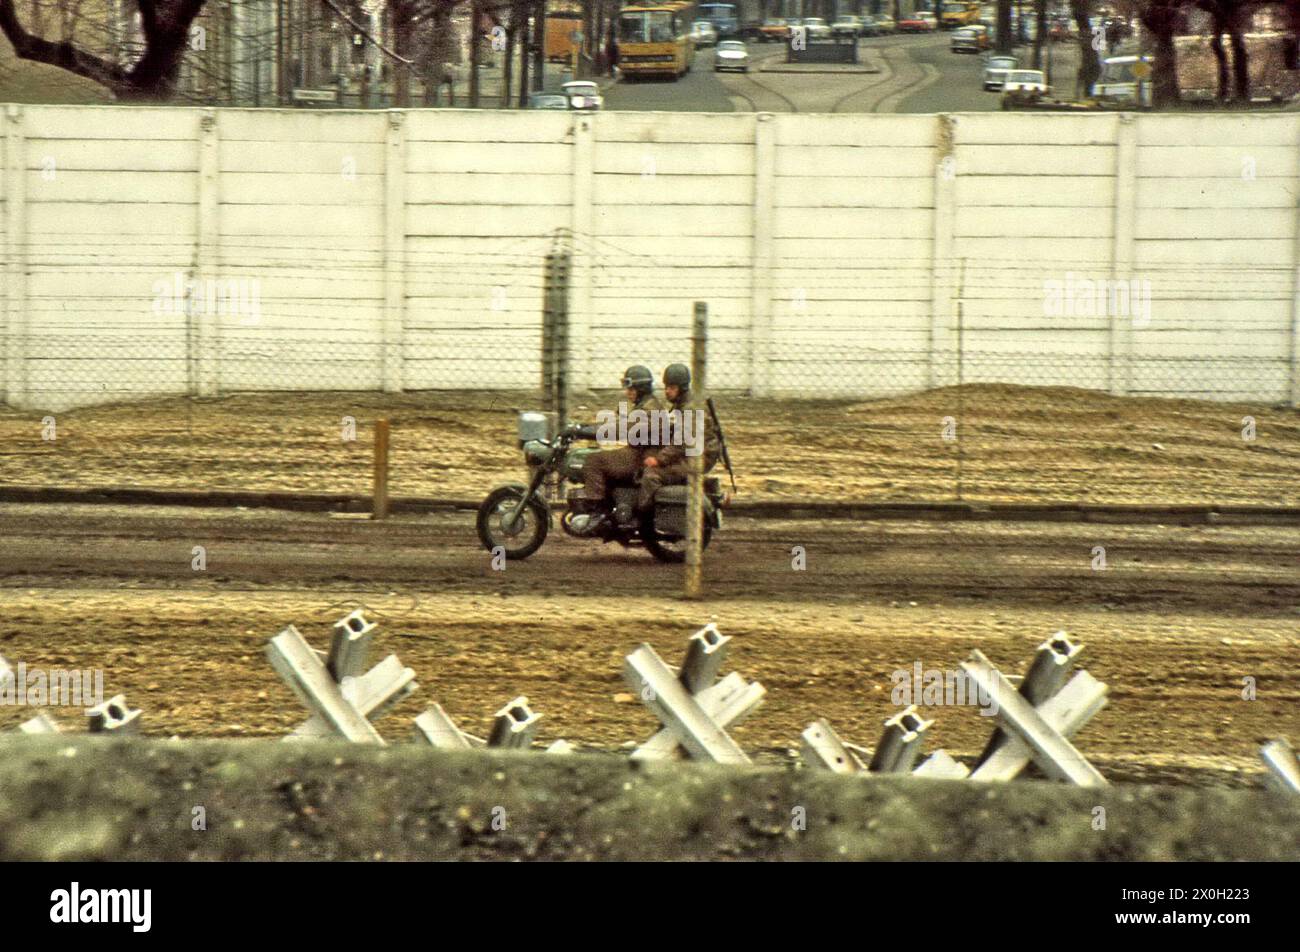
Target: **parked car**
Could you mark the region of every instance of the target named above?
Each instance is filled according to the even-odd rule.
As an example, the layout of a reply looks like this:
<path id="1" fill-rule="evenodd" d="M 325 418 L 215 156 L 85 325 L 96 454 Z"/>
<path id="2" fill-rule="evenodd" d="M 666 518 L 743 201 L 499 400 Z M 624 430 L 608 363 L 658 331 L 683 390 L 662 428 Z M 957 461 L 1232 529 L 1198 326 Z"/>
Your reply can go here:
<path id="1" fill-rule="evenodd" d="M 721 42 L 717 45 L 714 68 L 716 72 L 727 70 L 748 72 L 749 66 L 749 57 L 745 42 L 730 40 Z"/>
<path id="2" fill-rule="evenodd" d="M 831 28 L 823 18 L 812 17 L 804 19 L 802 24 L 806 32 L 806 36 L 808 40 L 819 40 L 830 39 L 832 36 Z"/>
<path id="3" fill-rule="evenodd" d="M 772 41 L 783 42 L 788 40 L 791 31 L 789 19 L 777 17 L 771 17 L 766 19 L 759 28 L 759 42 L 768 42 Z"/>
<path id="4" fill-rule="evenodd" d="M 991 44 L 988 29 L 982 26 L 970 26 L 957 29 L 952 34 L 950 44 L 951 52 L 956 53 L 962 52 L 979 53 L 989 48 Z"/>
<path id="5" fill-rule="evenodd" d="M 857 38 L 861 33 L 861 19 L 855 15 L 841 15 L 831 25 L 832 35 L 838 37 L 850 37 Z"/>
<path id="6" fill-rule="evenodd" d="M 877 36 L 881 33 L 878 23 L 878 18 L 869 15 L 865 15 L 860 18 L 860 31 L 859 35 L 865 37 Z"/>
<path id="7" fill-rule="evenodd" d="M 987 91 L 1001 91 L 1003 83 L 1008 72 L 1015 69 L 1018 64 L 1017 58 L 1010 56 L 991 56 L 986 61 L 983 76 L 983 88 Z"/>
<path id="8" fill-rule="evenodd" d="M 604 104 L 597 83 L 589 81 L 572 81 L 564 83 L 562 87 L 572 109 L 581 110 L 600 110 Z"/>
<path id="9" fill-rule="evenodd" d="M 718 31 L 712 22 L 701 20 L 695 20 L 692 27 L 692 37 L 697 47 L 704 47 L 715 46 L 718 42 Z"/>
<path id="10" fill-rule="evenodd" d="M 898 31 L 906 33 L 934 32 L 937 28 L 937 21 L 933 13 L 922 11 L 913 14 L 903 19 L 898 22 Z"/>
<path id="11" fill-rule="evenodd" d="M 874 17 L 878 34 L 892 34 L 896 32 L 898 28 L 896 21 L 891 14 L 883 13 Z"/>
<path id="12" fill-rule="evenodd" d="M 529 95 L 528 102 L 528 109 L 559 110 L 568 110 L 570 106 L 568 97 L 563 94 L 557 93 L 534 92 Z"/>

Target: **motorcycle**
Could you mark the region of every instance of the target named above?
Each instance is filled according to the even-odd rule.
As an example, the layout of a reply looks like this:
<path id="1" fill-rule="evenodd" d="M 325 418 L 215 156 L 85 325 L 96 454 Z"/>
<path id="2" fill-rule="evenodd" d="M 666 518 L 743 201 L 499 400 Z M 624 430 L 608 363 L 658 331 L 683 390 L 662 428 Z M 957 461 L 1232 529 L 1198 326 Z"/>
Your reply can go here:
<path id="1" fill-rule="evenodd" d="M 552 475 L 558 475 L 562 483 L 582 485 L 584 460 L 600 448 L 574 444 L 595 439 L 595 427 L 570 425 L 562 429 L 556 437 L 548 440 L 549 428 L 545 414 L 523 411 L 518 418 L 518 441 L 532 473 L 527 484 L 511 483 L 494 488 L 479 506 L 476 527 L 480 541 L 490 552 L 500 547 L 508 559 L 524 559 L 535 553 L 546 541 L 553 515 L 544 488 Z M 613 489 L 614 515 L 594 535 L 578 531 L 573 524 L 575 499 L 581 498 L 581 490 L 571 489 L 567 497 L 571 503 L 560 518 L 561 528 L 571 536 L 618 543 L 626 548 L 644 546 L 657 560 L 679 564 L 686 559 L 687 485 L 662 486 L 656 494 L 651 507 L 641 512 L 635 509 L 639 489 L 633 483 L 615 483 Z M 721 509 L 727 500 L 716 477 L 704 477 L 703 547 L 709 544 L 713 531 L 722 525 Z M 722 457 L 730 473 L 730 461 L 723 444 Z M 716 411 L 709 400 L 709 408 L 716 422 Z"/>

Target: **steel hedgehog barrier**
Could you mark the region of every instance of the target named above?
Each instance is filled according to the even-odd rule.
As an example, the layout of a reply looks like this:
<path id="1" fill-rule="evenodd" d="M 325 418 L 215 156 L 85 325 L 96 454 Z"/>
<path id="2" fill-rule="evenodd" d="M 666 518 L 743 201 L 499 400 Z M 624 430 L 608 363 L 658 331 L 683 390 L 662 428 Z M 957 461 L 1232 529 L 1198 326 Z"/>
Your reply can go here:
<path id="1" fill-rule="evenodd" d="M 978 649 L 960 667 L 974 690 L 996 701 L 992 714 L 998 722 L 981 754 L 969 768 L 940 748 L 919 763 L 923 742 L 934 721 L 924 719 L 914 703 L 888 718 L 874 750 L 845 741 L 824 718 L 813 722 L 801 735 L 801 760 L 806 766 L 842 774 L 892 774 L 993 783 L 1012 781 L 1033 763 L 1047 778 L 1085 788 L 1107 787 L 1107 781 L 1073 744 L 1073 738 L 1107 703 L 1108 686 L 1074 665 L 1083 648 L 1058 631 L 1039 646 L 1023 677 L 1006 676 Z M 721 764 L 750 764 L 750 759 L 727 731 L 762 705 L 767 689 L 735 672 L 721 676 L 731 640 L 710 623 L 690 636 L 681 665 L 670 668 L 648 644 L 642 644 L 625 657 L 623 676 L 638 698 L 660 720 L 660 730 L 630 751 L 631 760 L 688 759 Z M 314 649 L 292 624 L 268 641 L 266 652 L 273 667 L 306 708 L 308 717 L 283 739 L 296 742 L 333 738 L 360 744 L 388 746 L 372 723 L 419 689 L 414 672 L 392 654 L 369 668 L 367 662 L 377 626 L 358 608 L 335 623 L 329 650 Z M 414 742 L 445 750 L 508 749 L 566 755 L 575 747 L 561 738 L 542 748 L 535 738 L 542 715 L 532 710 L 526 697 L 518 696 L 494 713 L 489 736 L 481 738 L 462 730 L 436 701 L 413 721 Z M 92 733 L 136 733 L 142 712 L 129 708 L 122 694 L 86 710 L 86 729 Z M 1260 751 L 1273 785 L 1300 795 L 1300 761 L 1288 741 L 1278 738 Z M 60 733 L 60 727 L 44 710 L 18 727 L 25 734 Z M 0 684 L 14 676 L 12 667 L 0 656 Z"/>
<path id="2" fill-rule="evenodd" d="M 86 726 L 90 733 L 135 733 L 138 729 L 141 711 L 129 709 L 124 695 L 119 694 L 91 707 L 85 709 Z M 18 732 L 28 734 L 48 734 L 62 732 L 59 726 L 46 711 L 39 711 L 35 716 L 19 725 Z M 14 668 L 0 655 L 0 687 L 15 679 Z"/>

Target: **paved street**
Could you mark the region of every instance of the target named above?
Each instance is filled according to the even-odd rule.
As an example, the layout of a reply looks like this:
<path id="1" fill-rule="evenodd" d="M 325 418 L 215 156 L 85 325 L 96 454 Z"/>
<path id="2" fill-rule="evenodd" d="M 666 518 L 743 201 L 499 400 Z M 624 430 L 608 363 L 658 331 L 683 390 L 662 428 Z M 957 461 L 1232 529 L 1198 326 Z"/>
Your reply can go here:
<path id="1" fill-rule="evenodd" d="M 763 67 L 784 61 L 783 44 L 750 44 L 751 68 L 748 74 L 714 73 L 714 50 L 699 50 L 692 72 L 679 81 L 621 80 L 606 91 L 606 108 L 618 110 L 925 113 L 952 111 L 986 111 L 1000 109 L 999 95 L 982 91 L 983 56 L 951 53 L 950 33 L 917 36 L 897 35 L 859 40 L 860 61 L 879 70 L 873 73 L 815 73 L 801 74 L 764 71 Z M 1064 96 L 1072 93 L 1078 53 L 1072 44 L 1059 44 L 1053 49 L 1054 85 Z M 1029 49 L 1023 47 L 1019 52 L 1027 64 Z"/>

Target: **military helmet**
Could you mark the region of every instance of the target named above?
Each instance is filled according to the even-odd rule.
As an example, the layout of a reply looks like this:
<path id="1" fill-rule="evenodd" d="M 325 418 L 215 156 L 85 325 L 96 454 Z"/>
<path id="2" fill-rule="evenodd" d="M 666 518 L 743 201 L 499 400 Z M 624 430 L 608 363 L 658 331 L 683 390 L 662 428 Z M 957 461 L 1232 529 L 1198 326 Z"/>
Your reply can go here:
<path id="1" fill-rule="evenodd" d="M 621 382 L 625 389 L 634 389 L 639 393 L 647 393 L 653 389 L 653 373 L 649 368 L 642 365 L 633 365 L 626 370 Z"/>
<path id="2" fill-rule="evenodd" d="M 691 371 L 687 365 L 680 363 L 674 363 L 665 368 L 663 376 L 663 382 L 665 386 L 674 386 L 684 389 L 689 389 L 691 381 Z"/>

